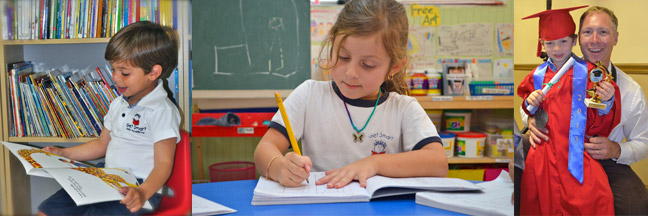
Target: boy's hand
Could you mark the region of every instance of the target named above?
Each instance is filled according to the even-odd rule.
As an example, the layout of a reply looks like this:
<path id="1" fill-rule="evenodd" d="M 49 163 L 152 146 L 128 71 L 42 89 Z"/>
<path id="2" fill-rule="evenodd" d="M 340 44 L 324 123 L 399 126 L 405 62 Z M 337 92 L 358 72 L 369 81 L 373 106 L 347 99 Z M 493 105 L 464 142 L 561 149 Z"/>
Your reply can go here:
<path id="1" fill-rule="evenodd" d="M 124 199 L 120 201 L 120 203 L 125 205 L 127 209 L 128 209 L 133 213 L 134 213 L 140 210 L 146 201 L 146 199 L 144 195 L 138 188 L 132 187 L 123 187 L 118 191 L 121 193 L 125 195 Z"/>
<path id="2" fill-rule="evenodd" d="M 539 107 L 540 103 L 544 100 L 544 93 L 541 91 L 543 90 L 536 90 L 533 92 L 527 97 L 526 102 L 530 105 L 534 106 L 535 107 Z"/>
<path id="3" fill-rule="evenodd" d="M 309 177 L 312 164 L 310 157 L 306 156 L 301 156 L 294 152 L 290 152 L 284 156 L 286 157 L 279 158 L 277 159 L 280 165 L 280 169 L 276 180 L 282 185 L 291 187 L 300 186 L 303 181 Z"/>
<path id="4" fill-rule="evenodd" d="M 327 188 L 341 188 L 349 184 L 353 180 L 358 180 L 361 187 L 366 187 L 367 183 L 367 178 L 377 175 L 377 169 L 375 161 L 376 157 L 372 157 L 370 156 L 357 161 L 341 168 L 327 171 L 325 172 L 326 176 L 316 181 L 317 185 L 327 184 Z"/>
<path id="5" fill-rule="evenodd" d="M 598 94 L 601 98 L 602 101 L 607 101 L 611 100 L 615 92 L 615 89 L 613 85 L 609 82 L 605 81 L 602 81 L 598 83 L 599 85 L 596 89 L 596 94 Z"/>
<path id="6" fill-rule="evenodd" d="M 65 156 L 63 152 L 63 148 L 61 148 L 53 146 L 48 146 L 44 148 L 43 149 L 43 150 L 48 152 L 63 156 Z"/>

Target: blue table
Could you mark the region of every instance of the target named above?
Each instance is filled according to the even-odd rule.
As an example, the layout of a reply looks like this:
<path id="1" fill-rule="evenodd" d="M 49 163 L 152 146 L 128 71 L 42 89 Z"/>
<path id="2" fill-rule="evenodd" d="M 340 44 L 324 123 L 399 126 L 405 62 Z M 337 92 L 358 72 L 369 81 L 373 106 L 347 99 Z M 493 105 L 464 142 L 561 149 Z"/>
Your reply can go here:
<path id="1" fill-rule="evenodd" d="M 345 203 L 312 204 L 282 205 L 252 206 L 251 203 L 254 189 L 258 180 L 244 180 L 242 181 L 236 181 L 196 184 L 192 184 L 192 193 L 218 203 L 237 210 L 235 214 L 248 215 L 463 215 L 458 213 L 453 212 L 416 204 L 414 195 L 409 195 L 397 196 L 374 199 L 369 202 Z"/>

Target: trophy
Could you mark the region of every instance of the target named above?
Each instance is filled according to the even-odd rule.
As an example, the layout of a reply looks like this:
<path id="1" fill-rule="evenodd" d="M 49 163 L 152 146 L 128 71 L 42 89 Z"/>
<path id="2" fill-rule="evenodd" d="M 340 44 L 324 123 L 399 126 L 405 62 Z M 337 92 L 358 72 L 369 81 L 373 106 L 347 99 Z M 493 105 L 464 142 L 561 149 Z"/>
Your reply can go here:
<path id="1" fill-rule="evenodd" d="M 602 103 L 600 96 L 596 94 L 596 89 L 600 81 L 604 80 L 610 82 L 612 78 L 612 76 L 609 72 L 606 67 L 604 67 L 600 61 L 596 63 L 596 68 L 592 69 L 589 74 L 589 78 L 594 84 L 592 89 L 588 89 L 587 92 L 591 98 L 586 98 L 585 101 L 586 106 L 590 108 L 603 109 L 607 108 L 606 104 Z M 604 79 L 604 74 L 606 75 Z"/>

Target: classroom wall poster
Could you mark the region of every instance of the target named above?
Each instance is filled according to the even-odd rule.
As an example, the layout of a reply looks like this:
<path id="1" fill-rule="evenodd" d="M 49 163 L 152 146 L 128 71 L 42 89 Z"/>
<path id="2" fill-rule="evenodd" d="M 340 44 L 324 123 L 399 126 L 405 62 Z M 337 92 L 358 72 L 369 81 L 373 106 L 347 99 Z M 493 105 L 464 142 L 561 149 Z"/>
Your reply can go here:
<path id="1" fill-rule="evenodd" d="M 435 32 L 435 28 L 427 26 L 410 26 L 409 31 L 408 50 L 408 54 L 411 58 L 411 64 L 412 68 L 422 70 L 435 68 L 435 48 L 434 44 Z"/>
<path id="2" fill-rule="evenodd" d="M 329 31 L 334 24 L 336 20 L 339 10 L 334 8 L 323 8 L 321 9 L 312 9 L 311 12 L 310 33 L 311 35 L 311 44 L 321 44 L 325 39 Z"/>
<path id="3" fill-rule="evenodd" d="M 505 55 L 512 56 L 513 54 L 513 46 L 514 42 L 513 29 L 513 24 L 496 24 L 497 38 L 497 50 L 496 54 L 499 55 Z"/>
<path id="4" fill-rule="evenodd" d="M 410 16 L 414 19 L 414 23 L 421 26 L 436 27 L 441 23 L 441 18 L 439 10 L 436 6 L 432 5 L 427 5 L 423 6 L 418 4 L 412 4 L 410 7 Z"/>
<path id="5" fill-rule="evenodd" d="M 494 81 L 507 82 L 513 82 L 513 59 L 499 59 L 494 61 L 493 68 L 493 79 Z"/>
<path id="6" fill-rule="evenodd" d="M 493 24 L 489 23 L 470 23 L 472 24 L 449 25 L 440 25 L 438 31 L 438 44 L 437 54 L 445 56 L 487 56 L 492 54 L 493 40 Z"/>

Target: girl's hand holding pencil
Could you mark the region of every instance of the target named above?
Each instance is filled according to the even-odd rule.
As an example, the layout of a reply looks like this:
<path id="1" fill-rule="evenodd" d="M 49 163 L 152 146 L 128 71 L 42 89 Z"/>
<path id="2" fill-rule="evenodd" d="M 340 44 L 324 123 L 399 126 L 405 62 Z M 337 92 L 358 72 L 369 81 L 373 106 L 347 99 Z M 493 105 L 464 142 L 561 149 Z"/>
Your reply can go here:
<path id="1" fill-rule="evenodd" d="M 301 156 L 294 152 L 289 152 L 283 157 L 277 159 L 275 163 L 279 164 L 279 168 L 280 168 L 275 180 L 279 182 L 282 185 L 290 187 L 301 186 L 302 182 L 308 179 L 312 166 L 312 162 L 308 156 Z"/>

